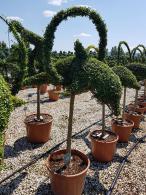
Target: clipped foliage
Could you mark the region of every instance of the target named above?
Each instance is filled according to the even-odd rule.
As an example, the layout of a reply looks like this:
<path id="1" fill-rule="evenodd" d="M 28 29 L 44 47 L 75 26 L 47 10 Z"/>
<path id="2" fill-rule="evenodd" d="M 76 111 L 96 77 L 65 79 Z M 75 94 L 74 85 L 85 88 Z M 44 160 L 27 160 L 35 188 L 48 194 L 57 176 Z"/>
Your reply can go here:
<path id="1" fill-rule="evenodd" d="M 146 79 L 146 65 L 145 64 L 137 63 L 128 63 L 130 64 L 126 65 L 127 68 L 132 71 L 132 72 L 136 77 L 138 81 L 140 81 Z"/>
<path id="2" fill-rule="evenodd" d="M 21 106 L 27 103 L 25 101 L 21 99 L 16 96 L 11 96 L 11 100 L 14 108 L 20 107 Z"/>
<path id="3" fill-rule="evenodd" d="M 47 27 L 44 36 L 44 64 L 46 68 L 46 70 L 50 75 L 50 73 L 54 75 L 56 77 L 60 77 L 59 76 L 53 67 L 50 62 L 51 60 L 51 54 L 54 42 L 55 37 L 55 33 L 57 29 L 57 28 L 61 22 L 68 19 L 69 17 L 84 16 L 88 17 L 93 23 L 95 25 L 96 29 L 99 33 L 100 40 L 99 45 L 99 51 L 98 56 L 99 60 L 103 60 L 105 56 L 105 52 L 107 43 L 107 31 L 106 26 L 100 15 L 94 10 L 88 9 L 90 8 L 80 7 L 75 7 L 64 10 L 63 10 L 57 13 L 52 19 L 50 23 Z M 59 80 L 61 78 L 58 78 L 58 79 Z"/>
<path id="4" fill-rule="evenodd" d="M 17 41 L 19 45 L 19 61 L 21 68 L 18 70 L 20 70 L 15 79 L 15 82 L 13 83 L 12 90 L 12 94 L 14 94 L 14 95 L 21 89 L 22 83 L 27 71 L 28 54 L 26 46 L 23 40 L 19 34 L 18 35 L 17 31 L 14 26 L 12 22 L 9 22 L 1 16 L 0 15 L 0 19 L 1 19 L 8 25 L 9 29 L 12 33 Z"/>
<path id="5" fill-rule="evenodd" d="M 140 54 L 140 60 L 138 61 L 144 62 L 145 60 L 145 55 L 138 46 L 134 48 L 131 52 L 131 57 L 134 62 L 136 57 L 136 52 L 138 51 Z"/>
<path id="6" fill-rule="evenodd" d="M 95 58 L 89 58 L 87 57 L 82 59 L 78 59 L 77 54 L 79 49 L 80 53 L 82 51 L 83 55 L 86 56 L 85 51 L 81 45 L 82 44 L 77 41 L 75 44 L 75 50 L 76 56 L 74 57 L 69 57 L 65 59 L 62 59 L 56 62 L 54 65 L 57 70 L 57 72 L 61 75 L 63 79 L 62 81 L 63 85 L 68 89 L 66 90 L 73 92 L 77 94 L 78 93 L 89 90 L 93 93 L 94 97 L 102 104 L 107 104 L 113 111 L 115 115 L 119 115 L 120 111 L 119 107 L 119 103 L 121 95 L 122 88 L 121 83 L 118 76 L 115 74 L 109 66 L 99 61 Z"/>
<path id="7" fill-rule="evenodd" d="M 13 105 L 11 97 L 11 93 L 7 83 L 5 81 L 1 75 L 0 76 L 0 132 L 2 132 L 5 128 L 7 125 L 9 118 L 11 112 L 13 108 Z"/>
<path id="8" fill-rule="evenodd" d="M 127 49 L 128 51 L 129 59 L 127 60 L 131 61 L 131 53 L 130 48 L 127 42 L 125 41 L 121 41 L 120 43 L 119 41 L 118 50 L 118 64 L 120 60 L 120 53 L 122 45 L 124 45 Z"/>
<path id="9" fill-rule="evenodd" d="M 127 88 L 133 88 L 139 90 L 140 88 L 139 82 L 138 84 L 136 77 L 132 74 L 132 72 L 130 70 L 125 67 L 121 66 L 116 66 L 111 69 L 119 76 L 119 77 L 123 86 Z"/>

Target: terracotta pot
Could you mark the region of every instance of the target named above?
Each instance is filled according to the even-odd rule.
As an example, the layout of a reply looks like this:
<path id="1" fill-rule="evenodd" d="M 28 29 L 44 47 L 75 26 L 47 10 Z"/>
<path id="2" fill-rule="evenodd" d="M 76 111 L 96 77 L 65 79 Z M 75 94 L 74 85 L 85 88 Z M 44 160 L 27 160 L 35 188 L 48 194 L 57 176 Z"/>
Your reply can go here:
<path id="1" fill-rule="evenodd" d="M 117 123 L 116 124 L 116 119 L 112 119 L 112 131 L 116 133 L 119 137 L 119 140 L 117 141 L 122 142 L 128 142 L 129 140 L 129 138 L 131 134 L 132 129 L 134 126 L 134 122 L 132 121 L 128 121 L 130 122 L 129 125 L 124 125 L 124 126 Z"/>
<path id="2" fill-rule="evenodd" d="M 57 91 L 61 91 L 62 87 L 62 85 L 56 85 L 56 89 Z"/>
<path id="3" fill-rule="evenodd" d="M 57 101 L 59 99 L 60 93 L 60 92 L 55 90 L 55 89 L 51 90 L 48 91 L 49 97 L 50 100 Z"/>
<path id="4" fill-rule="evenodd" d="M 26 126 L 27 136 L 28 141 L 32 143 L 43 143 L 47 142 L 50 138 L 51 127 L 52 125 L 53 117 L 51 115 L 47 114 L 42 114 L 45 115 L 46 115 L 51 118 L 50 121 L 46 122 L 39 122 L 35 121 L 29 122 L 26 121 L 27 117 L 36 115 L 37 114 L 34 114 L 27 116 L 24 122 Z"/>
<path id="5" fill-rule="evenodd" d="M 139 113 L 144 114 L 145 110 L 145 107 L 142 105 L 137 105 L 136 110 L 135 111 Z M 129 104 L 128 107 L 129 112 L 130 111 L 134 111 L 134 104 Z"/>
<path id="6" fill-rule="evenodd" d="M 112 161 L 113 158 L 115 154 L 116 150 L 116 145 L 119 137 L 115 133 L 107 131 L 104 131 L 115 136 L 115 140 L 112 141 L 108 141 L 100 140 L 93 138 L 91 135 L 93 132 L 90 133 L 89 136 L 91 140 L 91 146 L 92 154 L 97 161 L 102 162 L 108 162 Z M 97 131 L 96 129 L 95 131 Z"/>
<path id="7" fill-rule="evenodd" d="M 46 84 L 42 84 L 40 87 L 40 94 L 43 94 L 47 92 L 48 85 Z"/>
<path id="8" fill-rule="evenodd" d="M 87 156 L 81 152 L 77 150 L 73 149 L 71 150 L 72 154 L 75 154 L 81 157 L 87 165 L 87 167 L 81 172 L 77 174 L 73 175 L 63 175 L 55 173 L 50 169 L 50 162 L 49 164 L 52 155 L 65 154 L 66 150 L 60 150 L 56 151 L 48 157 L 47 162 L 46 164 L 48 169 L 51 182 L 51 186 L 52 190 L 53 191 L 55 195 L 81 195 L 84 187 L 84 184 L 87 171 L 89 169 L 90 163 L 90 162 Z"/>
<path id="9" fill-rule="evenodd" d="M 129 120 L 134 122 L 134 127 L 132 128 L 139 128 L 141 120 L 143 116 L 142 114 L 135 115 L 134 116 L 132 112 L 130 113 L 125 112 L 124 117 L 126 120 Z"/>

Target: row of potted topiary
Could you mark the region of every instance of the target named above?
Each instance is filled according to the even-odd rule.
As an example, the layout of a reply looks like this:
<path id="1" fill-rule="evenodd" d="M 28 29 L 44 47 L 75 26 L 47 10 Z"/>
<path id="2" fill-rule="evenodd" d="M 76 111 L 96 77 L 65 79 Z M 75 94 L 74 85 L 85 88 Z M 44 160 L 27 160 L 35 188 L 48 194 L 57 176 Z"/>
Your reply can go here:
<path id="1" fill-rule="evenodd" d="M 40 37 L 25 29 L 18 22 L 12 22 L 18 32 L 29 44 L 33 44 L 35 47 L 29 57 L 28 73 L 25 78 L 24 83 L 28 85 L 31 84 L 37 85 L 37 114 L 30 115 L 25 120 L 26 127 L 29 141 L 35 143 L 43 143 L 49 140 L 53 117 L 48 114 L 44 114 L 40 112 L 40 86 L 45 83 L 50 83 L 56 85 L 61 85 L 70 92 L 70 104 L 68 126 L 67 145 L 66 149 L 53 152 L 49 157 L 47 161 L 47 166 L 50 176 L 52 189 L 54 193 L 64 195 L 68 194 L 73 195 L 80 195 L 83 191 L 85 175 L 90 165 L 90 161 L 86 155 L 79 151 L 71 148 L 71 143 L 73 120 L 74 103 L 76 94 L 78 94 L 89 90 L 93 95 L 102 105 L 102 129 L 96 129 L 90 133 L 92 153 L 97 160 L 103 162 L 107 162 L 112 160 L 116 150 L 116 143 L 120 137 L 120 141 L 128 141 L 131 130 L 134 124 L 125 112 L 126 98 L 126 87 L 137 89 L 138 90 L 140 87 L 136 79 L 141 80 L 145 79 L 141 73 L 141 68 L 145 67 L 144 65 L 138 66 L 140 71 L 137 77 L 137 71 L 135 64 L 130 64 L 125 67 L 119 65 L 111 69 L 108 65 L 104 63 L 107 41 L 107 31 L 106 26 L 100 15 L 94 10 L 82 7 L 75 7 L 61 11 L 55 16 L 53 18 L 47 27 L 43 38 Z M 93 22 L 99 34 L 100 40 L 98 50 L 98 59 L 89 56 L 87 51 L 78 40 L 74 43 L 75 55 L 59 60 L 56 62 L 52 63 L 50 54 L 52 50 L 56 30 L 59 24 L 70 17 L 75 17 L 78 16 L 86 16 Z M 109 107 L 117 118 L 112 120 L 113 131 L 106 131 L 105 122 L 105 104 Z M 120 100 L 122 92 L 122 85 L 124 88 L 124 97 L 122 118 L 118 118 L 120 114 Z M 124 126 L 130 126 L 130 130 L 123 130 Z M 122 125 L 122 131 L 119 131 L 119 126 Z M 137 90 L 136 95 L 135 106 L 137 103 Z M 129 120 L 125 121 L 125 116 Z M 118 130 L 116 130 L 116 125 L 118 126 Z M 135 107 L 134 109 L 134 116 L 135 114 Z"/>

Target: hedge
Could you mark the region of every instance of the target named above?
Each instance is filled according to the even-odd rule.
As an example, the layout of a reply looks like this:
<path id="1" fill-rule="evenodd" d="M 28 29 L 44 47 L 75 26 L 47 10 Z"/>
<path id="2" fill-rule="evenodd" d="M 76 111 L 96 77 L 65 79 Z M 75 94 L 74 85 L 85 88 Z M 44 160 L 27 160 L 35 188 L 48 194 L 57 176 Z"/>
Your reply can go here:
<path id="1" fill-rule="evenodd" d="M 1 75 L 0 76 L 0 132 L 2 132 L 5 128 L 7 126 L 10 114 L 13 108 L 13 105 L 11 97 L 11 93 L 8 85 L 5 81 Z"/>

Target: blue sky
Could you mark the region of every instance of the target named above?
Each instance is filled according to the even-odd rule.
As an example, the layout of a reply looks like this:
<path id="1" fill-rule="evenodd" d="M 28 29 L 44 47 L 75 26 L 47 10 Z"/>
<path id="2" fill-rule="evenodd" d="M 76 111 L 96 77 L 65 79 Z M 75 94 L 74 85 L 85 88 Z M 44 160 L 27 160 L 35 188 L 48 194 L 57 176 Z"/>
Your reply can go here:
<path id="1" fill-rule="evenodd" d="M 34 32 L 43 35 L 46 27 L 49 23 L 53 14 L 62 9 L 65 9 L 75 5 L 84 5 L 89 6 L 99 12 L 107 25 L 108 31 L 108 43 L 107 48 L 117 45 L 119 41 L 123 40 L 127 41 L 132 48 L 141 43 L 146 45 L 146 0 L 87 0 L 1 0 L 4 2 L 1 2 L 0 14 L 6 16 L 10 18 L 15 18 L 22 21 L 23 25 Z M 91 44 L 98 46 L 99 37 L 97 33 L 93 24 L 86 18 L 77 17 L 74 19 L 70 19 L 66 22 L 62 22 L 58 28 L 55 34 L 56 38 L 53 50 L 63 50 L 67 51 L 69 50 L 73 50 L 73 44 L 75 40 L 79 38 L 82 43 L 86 47 Z M 7 26 L 0 20 L 0 41 L 5 40 L 7 43 Z"/>

